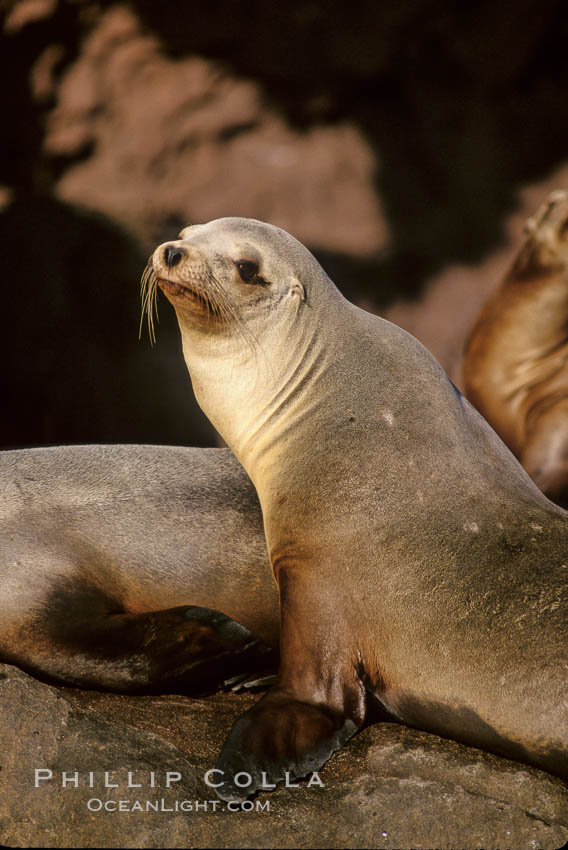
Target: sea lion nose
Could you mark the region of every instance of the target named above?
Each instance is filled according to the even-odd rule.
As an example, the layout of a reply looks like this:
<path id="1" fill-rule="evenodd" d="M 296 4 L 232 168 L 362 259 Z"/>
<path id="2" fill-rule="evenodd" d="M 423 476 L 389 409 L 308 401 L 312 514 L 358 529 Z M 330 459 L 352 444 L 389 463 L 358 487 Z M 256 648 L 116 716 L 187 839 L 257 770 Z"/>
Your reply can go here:
<path id="1" fill-rule="evenodd" d="M 180 262 L 184 255 L 184 251 L 181 247 L 175 246 L 170 244 L 166 246 L 164 252 L 164 256 L 165 262 L 168 267 L 172 267 L 176 265 Z"/>

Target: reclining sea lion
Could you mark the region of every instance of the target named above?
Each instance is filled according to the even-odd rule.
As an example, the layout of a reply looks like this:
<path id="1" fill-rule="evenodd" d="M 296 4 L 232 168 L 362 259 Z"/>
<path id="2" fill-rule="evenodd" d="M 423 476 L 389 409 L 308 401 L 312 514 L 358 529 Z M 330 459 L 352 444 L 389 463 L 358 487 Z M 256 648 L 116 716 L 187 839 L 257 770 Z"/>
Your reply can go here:
<path id="1" fill-rule="evenodd" d="M 78 686 L 130 691 L 175 691 L 195 694 L 209 691 L 233 676 L 262 671 L 273 664 L 279 629 L 278 594 L 269 567 L 259 505 L 251 481 L 229 450 L 129 445 L 60 447 L 0 452 L 0 659 L 54 681 Z"/>

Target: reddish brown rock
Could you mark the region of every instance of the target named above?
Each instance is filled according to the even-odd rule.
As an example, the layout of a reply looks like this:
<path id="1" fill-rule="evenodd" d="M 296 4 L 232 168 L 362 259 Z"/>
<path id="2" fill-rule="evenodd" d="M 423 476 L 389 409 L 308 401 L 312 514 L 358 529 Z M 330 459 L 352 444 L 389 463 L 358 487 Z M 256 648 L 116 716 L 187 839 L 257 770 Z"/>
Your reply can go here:
<path id="1" fill-rule="evenodd" d="M 360 733 L 318 773 L 323 787 L 302 782 L 297 787 L 262 793 L 239 810 L 230 811 L 203 782 L 231 722 L 257 697 L 220 692 L 206 699 L 193 700 L 180 696 L 134 697 L 50 687 L 5 664 L 0 668 L 0 698 L 3 710 L 0 731 L 0 841 L 10 846 L 80 847 L 379 848 L 502 848 L 556 850 L 568 839 L 568 793 L 562 781 L 534 769 L 435 736 L 392 724 L 376 724 Z M 150 800 L 150 811 L 136 811 L 135 800 L 144 808 Z M 124 799 L 123 811 L 114 811 Z"/>
<path id="2" fill-rule="evenodd" d="M 85 147 L 92 147 L 93 155 L 66 170 L 55 191 L 64 200 L 87 205 L 115 218 L 150 246 L 171 220 L 173 236 L 178 225 L 231 215 L 253 217 L 279 224 L 316 248 L 363 255 L 379 251 L 386 243 L 386 229 L 373 183 L 377 166 L 369 145 L 351 122 L 299 132 L 288 127 L 276 110 L 265 103 L 259 86 L 227 73 L 219 64 L 195 56 L 174 60 L 164 55 L 156 38 L 143 34 L 137 17 L 124 5 L 107 11 L 86 41 L 80 57 L 67 72 L 58 91 L 57 104 L 49 119 L 45 143 L 46 154 L 73 157 Z"/>

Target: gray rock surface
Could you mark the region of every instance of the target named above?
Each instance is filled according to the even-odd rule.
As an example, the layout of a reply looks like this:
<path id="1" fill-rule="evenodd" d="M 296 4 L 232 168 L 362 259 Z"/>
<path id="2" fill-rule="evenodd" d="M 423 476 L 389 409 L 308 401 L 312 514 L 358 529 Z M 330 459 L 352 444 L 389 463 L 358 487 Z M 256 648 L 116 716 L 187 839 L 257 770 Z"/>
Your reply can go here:
<path id="1" fill-rule="evenodd" d="M 175 695 L 132 697 L 48 686 L 7 665 L 0 665 L 0 760 L 0 843 L 20 847 L 250 847 L 401 848 L 553 850 L 568 841 L 568 792 L 563 782 L 542 772 L 450 741 L 394 724 L 377 724 L 363 731 L 319 772 L 324 787 L 306 785 L 262 794 L 247 804 L 247 811 L 228 811 L 203 780 L 206 770 L 212 767 L 226 732 L 236 716 L 257 698 L 254 694 L 219 693 L 198 701 Z M 120 799 L 126 811 L 95 811 L 101 806 L 118 807 Z M 147 800 L 161 810 L 138 811 L 135 800 L 143 810 Z M 128 771 L 141 786 L 128 788 Z M 53 776 L 34 783 L 36 768 L 42 777 Z M 167 788 L 167 771 L 175 774 Z"/>

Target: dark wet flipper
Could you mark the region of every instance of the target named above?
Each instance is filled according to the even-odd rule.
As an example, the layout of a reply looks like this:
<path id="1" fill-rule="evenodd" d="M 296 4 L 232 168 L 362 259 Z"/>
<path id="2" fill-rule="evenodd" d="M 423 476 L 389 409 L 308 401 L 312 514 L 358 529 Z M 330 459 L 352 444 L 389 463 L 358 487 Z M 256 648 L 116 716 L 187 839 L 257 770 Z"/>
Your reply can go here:
<path id="1" fill-rule="evenodd" d="M 156 693 L 177 692 L 195 696 L 209 693 L 223 686 L 226 679 L 237 676 L 257 677 L 277 668 L 277 653 L 246 628 L 218 611 L 193 605 L 140 613 L 112 611 L 105 594 L 88 587 L 82 592 L 83 602 L 66 611 L 46 607 L 40 618 L 21 630 L 18 653 L 10 660 L 39 677 L 80 687 L 92 687 L 135 693 Z"/>
<path id="2" fill-rule="evenodd" d="M 318 770 L 359 728 L 355 722 L 324 706 L 313 705 L 284 696 L 275 688 L 235 722 L 217 760 L 218 779 L 224 783 L 215 789 L 219 797 L 227 801 L 242 801 L 258 790 L 268 789 L 282 781 L 300 779 Z"/>
<path id="3" fill-rule="evenodd" d="M 276 669 L 278 662 L 278 653 L 264 643 L 246 627 L 214 609 L 193 606 L 185 609 L 184 616 L 185 622 L 182 630 L 183 650 L 180 657 L 176 658 L 174 653 L 169 657 L 170 668 L 163 673 L 162 688 L 169 690 L 174 689 L 193 695 L 204 695 L 224 686 L 227 679 L 241 678 L 246 680 Z"/>

